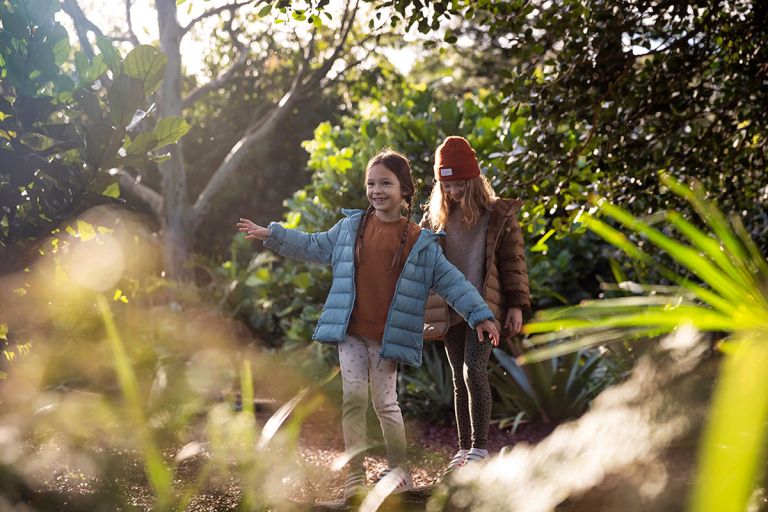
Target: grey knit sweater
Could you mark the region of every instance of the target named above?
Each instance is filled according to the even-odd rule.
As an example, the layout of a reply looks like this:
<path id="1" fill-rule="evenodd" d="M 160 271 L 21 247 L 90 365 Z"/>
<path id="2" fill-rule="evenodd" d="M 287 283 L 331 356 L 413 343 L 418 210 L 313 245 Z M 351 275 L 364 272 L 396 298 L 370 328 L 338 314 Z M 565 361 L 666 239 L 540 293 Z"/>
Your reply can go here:
<path id="1" fill-rule="evenodd" d="M 455 206 L 450 213 L 446 222 L 445 230 L 447 234 L 445 248 L 445 257 L 462 272 L 470 282 L 482 295 L 485 274 L 486 244 L 487 231 L 490 218 L 490 211 L 485 211 L 473 226 L 466 228 L 462 222 L 464 215 L 460 206 Z M 462 317 L 450 308 L 450 324 L 455 325 L 463 321 Z"/>

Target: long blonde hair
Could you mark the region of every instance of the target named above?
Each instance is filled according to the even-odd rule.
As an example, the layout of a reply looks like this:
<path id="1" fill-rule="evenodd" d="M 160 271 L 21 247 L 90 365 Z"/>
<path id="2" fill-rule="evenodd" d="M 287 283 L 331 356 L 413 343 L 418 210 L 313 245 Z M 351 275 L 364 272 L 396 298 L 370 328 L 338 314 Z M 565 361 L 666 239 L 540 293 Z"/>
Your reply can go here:
<path id="1" fill-rule="evenodd" d="M 465 227 L 469 228 L 477 222 L 485 210 L 489 210 L 496 201 L 497 197 L 490 183 L 483 174 L 465 181 L 466 187 L 461 202 L 464 215 L 462 222 Z M 433 187 L 427 207 L 427 218 L 431 229 L 437 231 L 445 228 L 448 216 L 455 203 L 450 200 L 447 194 L 444 194 L 442 185 L 439 181 Z"/>

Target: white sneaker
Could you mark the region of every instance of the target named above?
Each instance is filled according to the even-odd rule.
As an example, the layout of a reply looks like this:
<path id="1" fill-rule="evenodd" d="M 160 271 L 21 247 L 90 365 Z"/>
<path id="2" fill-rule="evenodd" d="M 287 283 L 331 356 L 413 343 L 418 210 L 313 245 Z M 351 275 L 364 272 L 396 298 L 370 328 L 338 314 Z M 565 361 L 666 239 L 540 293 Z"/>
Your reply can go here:
<path id="1" fill-rule="evenodd" d="M 481 462 L 488 458 L 489 453 L 487 449 L 482 449 L 472 448 L 469 452 L 466 458 L 465 465 L 471 463 Z"/>
<path id="2" fill-rule="evenodd" d="M 376 481 L 377 484 L 385 480 L 391 480 L 390 484 L 394 489 L 390 492 L 393 494 L 401 493 L 409 491 L 413 489 L 413 483 L 411 473 L 402 466 L 396 466 L 398 467 L 385 469 L 379 476 Z"/>
<path id="3" fill-rule="evenodd" d="M 347 477 L 344 486 L 344 500 L 347 501 L 356 496 L 365 492 L 366 490 L 365 474 L 360 471 L 351 471 Z"/>
<path id="4" fill-rule="evenodd" d="M 445 478 L 450 474 L 462 467 L 466 462 L 467 457 L 470 451 L 466 449 L 460 449 L 453 457 L 446 467 L 442 472 L 439 478 L 441 480 Z"/>

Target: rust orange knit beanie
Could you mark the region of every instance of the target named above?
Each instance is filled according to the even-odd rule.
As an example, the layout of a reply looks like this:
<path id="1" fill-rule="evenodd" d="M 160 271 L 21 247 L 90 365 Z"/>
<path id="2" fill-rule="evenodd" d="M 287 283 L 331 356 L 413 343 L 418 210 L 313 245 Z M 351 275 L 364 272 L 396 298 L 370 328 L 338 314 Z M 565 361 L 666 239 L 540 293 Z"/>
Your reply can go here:
<path id="1" fill-rule="evenodd" d="M 480 175 L 480 170 L 475 152 L 467 140 L 462 137 L 456 136 L 449 136 L 439 145 L 435 153 L 435 164 L 434 166 L 435 178 L 440 181 L 451 181 L 471 179 Z"/>

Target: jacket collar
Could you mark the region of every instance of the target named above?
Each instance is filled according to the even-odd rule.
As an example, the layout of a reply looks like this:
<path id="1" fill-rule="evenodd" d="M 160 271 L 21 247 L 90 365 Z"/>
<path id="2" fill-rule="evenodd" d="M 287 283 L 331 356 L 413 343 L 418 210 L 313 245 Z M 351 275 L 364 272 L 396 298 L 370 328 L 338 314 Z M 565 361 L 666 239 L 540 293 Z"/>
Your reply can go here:
<path id="1" fill-rule="evenodd" d="M 521 208 L 523 204 L 523 200 L 519 198 L 513 199 L 498 198 L 494 203 L 492 207 L 492 213 L 496 215 L 500 215 L 504 217 L 510 217 L 516 214 Z"/>
<path id="2" fill-rule="evenodd" d="M 347 217 L 351 218 L 362 217 L 362 216 L 365 212 L 365 210 L 357 209 L 351 209 L 341 208 L 341 213 Z"/>
<path id="3" fill-rule="evenodd" d="M 446 236 L 445 231 L 434 232 L 423 227 L 420 234 L 410 252 L 414 254 L 431 243 L 436 242 L 441 238 Z M 365 213 L 365 210 L 357 209 L 341 209 L 342 214 L 351 219 L 357 221 L 359 221 Z M 356 222 L 354 226 L 356 227 Z"/>

